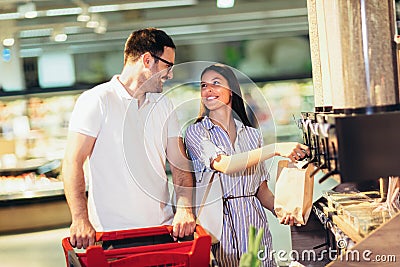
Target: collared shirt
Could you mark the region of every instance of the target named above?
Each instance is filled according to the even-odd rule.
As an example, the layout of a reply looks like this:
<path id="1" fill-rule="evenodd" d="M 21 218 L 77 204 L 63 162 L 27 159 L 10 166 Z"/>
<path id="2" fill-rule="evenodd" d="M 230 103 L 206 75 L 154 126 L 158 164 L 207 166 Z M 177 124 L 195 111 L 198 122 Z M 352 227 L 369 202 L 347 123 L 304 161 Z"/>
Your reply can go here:
<path id="1" fill-rule="evenodd" d="M 169 197 L 168 184 L 166 173 L 166 149 L 168 142 L 168 138 L 181 136 L 178 121 L 170 100 L 162 94 L 147 93 L 145 102 L 138 108 L 137 100 L 132 98 L 115 76 L 110 81 L 84 92 L 78 99 L 71 117 L 69 130 L 97 138 L 94 147 L 89 159 L 88 189 L 89 197 L 88 201 L 89 217 L 91 222 L 97 231 L 117 230 L 158 225 L 171 223 L 173 215 Z"/>
<path id="2" fill-rule="evenodd" d="M 207 115 L 201 122 L 189 126 L 186 132 L 185 143 L 187 147 L 189 155 L 193 162 L 194 169 L 196 173 L 201 173 L 209 171 L 213 171 L 210 166 L 211 163 L 219 154 L 230 155 L 241 153 L 256 149 L 263 145 L 262 135 L 259 130 L 243 125 L 243 123 L 235 119 L 236 131 L 236 139 L 233 145 L 228 135 L 220 126 L 213 124 Z M 228 175 L 222 173 L 222 180 L 225 196 L 231 195 L 238 196 L 245 195 L 251 195 L 255 193 L 262 181 L 270 179 L 263 162 L 240 172 Z M 210 140 L 214 146 L 205 150 L 200 148 L 203 140 Z M 202 177 L 196 176 L 198 183 Z M 231 179 L 241 177 L 241 179 Z"/>
<path id="3" fill-rule="evenodd" d="M 266 249 L 265 253 L 269 253 L 272 248 L 272 239 L 269 229 L 266 215 L 260 201 L 254 195 L 262 182 L 270 179 L 264 163 L 260 163 L 243 171 L 232 174 L 226 174 L 220 173 L 221 180 L 224 197 L 224 211 L 222 235 L 219 245 L 213 247 L 216 258 L 221 266 L 239 266 L 239 260 L 237 254 L 241 255 L 247 251 L 248 233 L 250 225 L 254 226 L 258 229 L 264 227 L 264 234 L 261 243 L 262 247 Z M 263 144 L 262 136 L 259 130 L 244 125 L 240 121 L 235 120 L 237 136 L 233 145 L 228 135 L 222 128 L 214 124 L 207 116 L 201 121 L 189 126 L 186 132 L 185 141 L 189 155 L 192 160 L 196 175 L 197 185 L 202 183 L 202 175 L 206 172 L 213 171 L 210 166 L 211 162 L 219 154 L 231 155 L 248 151 L 261 147 Z M 274 266 L 274 262 L 270 260 L 262 262 L 262 266 Z M 214 145 L 207 145 L 206 147 L 202 144 L 205 140 Z"/>

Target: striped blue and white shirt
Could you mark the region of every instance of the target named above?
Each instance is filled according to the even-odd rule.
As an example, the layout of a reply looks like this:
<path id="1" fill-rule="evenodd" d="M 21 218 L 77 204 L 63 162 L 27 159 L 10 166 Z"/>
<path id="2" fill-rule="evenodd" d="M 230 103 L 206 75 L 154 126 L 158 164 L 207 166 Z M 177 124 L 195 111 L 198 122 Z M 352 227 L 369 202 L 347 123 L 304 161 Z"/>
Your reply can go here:
<path id="1" fill-rule="evenodd" d="M 269 252 L 272 248 L 272 240 L 268 225 L 267 218 L 263 208 L 259 200 L 254 196 L 261 183 L 268 180 L 269 176 L 264 164 L 260 163 L 245 170 L 234 174 L 220 174 L 224 200 L 224 211 L 222 236 L 219 244 L 213 246 L 213 251 L 217 260 L 221 266 L 239 266 L 239 259 L 241 255 L 247 251 L 248 233 L 250 225 L 255 226 L 258 230 L 261 226 L 265 230 L 261 245 L 263 249 L 267 249 L 264 255 L 270 255 Z M 186 132 L 185 142 L 189 155 L 193 162 L 197 184 L 201 182 L 201 177 L 204 172 L 210 172 L 215 171 L 210 168 L 210 162 L 220 154 L 231 155 L 252 150 L 263 146 L 263 140 L 260 131 L 254 128 L 243 125 L 244 124 L 235 119 L 237 135 L 235 142 L 232 144 L 228 135 L 222 128 L 215 124 L 206 116 L 202 121 L 189 126 Z M 209 140 L 215 146 L 211 149 L 205 149 L 201 144 L 205 140 Z M 275 266 L 273 260 L 267 260 L 262 262 L 262 266 Z"/>

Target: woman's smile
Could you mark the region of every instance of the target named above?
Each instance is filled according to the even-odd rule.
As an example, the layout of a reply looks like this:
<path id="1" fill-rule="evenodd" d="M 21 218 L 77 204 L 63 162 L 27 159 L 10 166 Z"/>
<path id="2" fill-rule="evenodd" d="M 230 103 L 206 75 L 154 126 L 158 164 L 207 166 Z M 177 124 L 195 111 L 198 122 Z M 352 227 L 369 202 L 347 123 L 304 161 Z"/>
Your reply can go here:
<path id="1" fill-rule="evenodd" d="M 214 100 L 218 98 L 218 96 L 210 96 L 205 98 L 207 99 L 205 100 L 209 101 Z"/>

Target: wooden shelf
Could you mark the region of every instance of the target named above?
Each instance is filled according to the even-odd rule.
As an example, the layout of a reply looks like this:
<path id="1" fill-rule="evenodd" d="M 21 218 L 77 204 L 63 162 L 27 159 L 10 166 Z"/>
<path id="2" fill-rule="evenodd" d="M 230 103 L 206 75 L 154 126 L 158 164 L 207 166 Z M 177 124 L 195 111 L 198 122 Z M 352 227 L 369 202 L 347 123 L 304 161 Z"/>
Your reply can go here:
<path id="1" fill-rule="evenodd" d="M 348 223 L 339 215 L 334 215 L 332 218 L 334 223 L 338 226 L 338 228 L 344 232 L 347 235 L 354 241 L 357 243 L 361 241 L 362 241 L 363 237 Z"/>
<path id="2" fill-rule="evenodd" d="M 397 214 L 387 222 L 383 224 L 373 231 L 366 237 L 356 244 L 348 253 L 337 260 L 327 265 L 329 267 L 335 267 L 374 266 L 399 266 L 400 258 L 400 213 Z M 357 254 L 360 255 L 358 259 L 353 256 Z"/>

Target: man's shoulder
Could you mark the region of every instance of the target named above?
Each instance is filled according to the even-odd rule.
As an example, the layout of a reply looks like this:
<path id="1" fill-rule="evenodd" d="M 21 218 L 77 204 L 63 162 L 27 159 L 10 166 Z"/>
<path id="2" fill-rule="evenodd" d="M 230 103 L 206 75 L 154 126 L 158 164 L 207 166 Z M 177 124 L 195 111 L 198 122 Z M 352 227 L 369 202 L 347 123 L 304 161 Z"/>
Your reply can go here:
<path id="1" fill-rule="evenodd" d="M 154 102 L 170 102 L 170 100 L 168 96 L 165 95 L 167 94 L 161 93 L 153 93 L 147 92 L 149 93 L 146 93 L 148 99 Z"/>
<path id="2" fill-rule="evenodd" d="M 159 108 L 163 107 L 164 108 L 170 109 L 174 109 L 174 106 L 172 101 L 166 94 L 160 93 L 146 93 L 146 96 L 148 100 L 152 103 L 156 104 L 155 107 Z"/>
<path id="3" fill-rule="evenodd" d="M 83 92 L 82 95 L 87 96 L 85 97 L 101 98 L 106 97 L 108 94 L 113 93 L 114 90 L 112 88 L 111 82 L 109 81 L 97 85 Z"/>
<path id="4" fill-rule="evenodd" d="M 87 91 L 93 94 L 102 94 L 110 91 L 114 91 L 111 89 L 113 88 L 112 83 L 111 81 L 109 81 L 99 84 L 88 90 Z"/>

